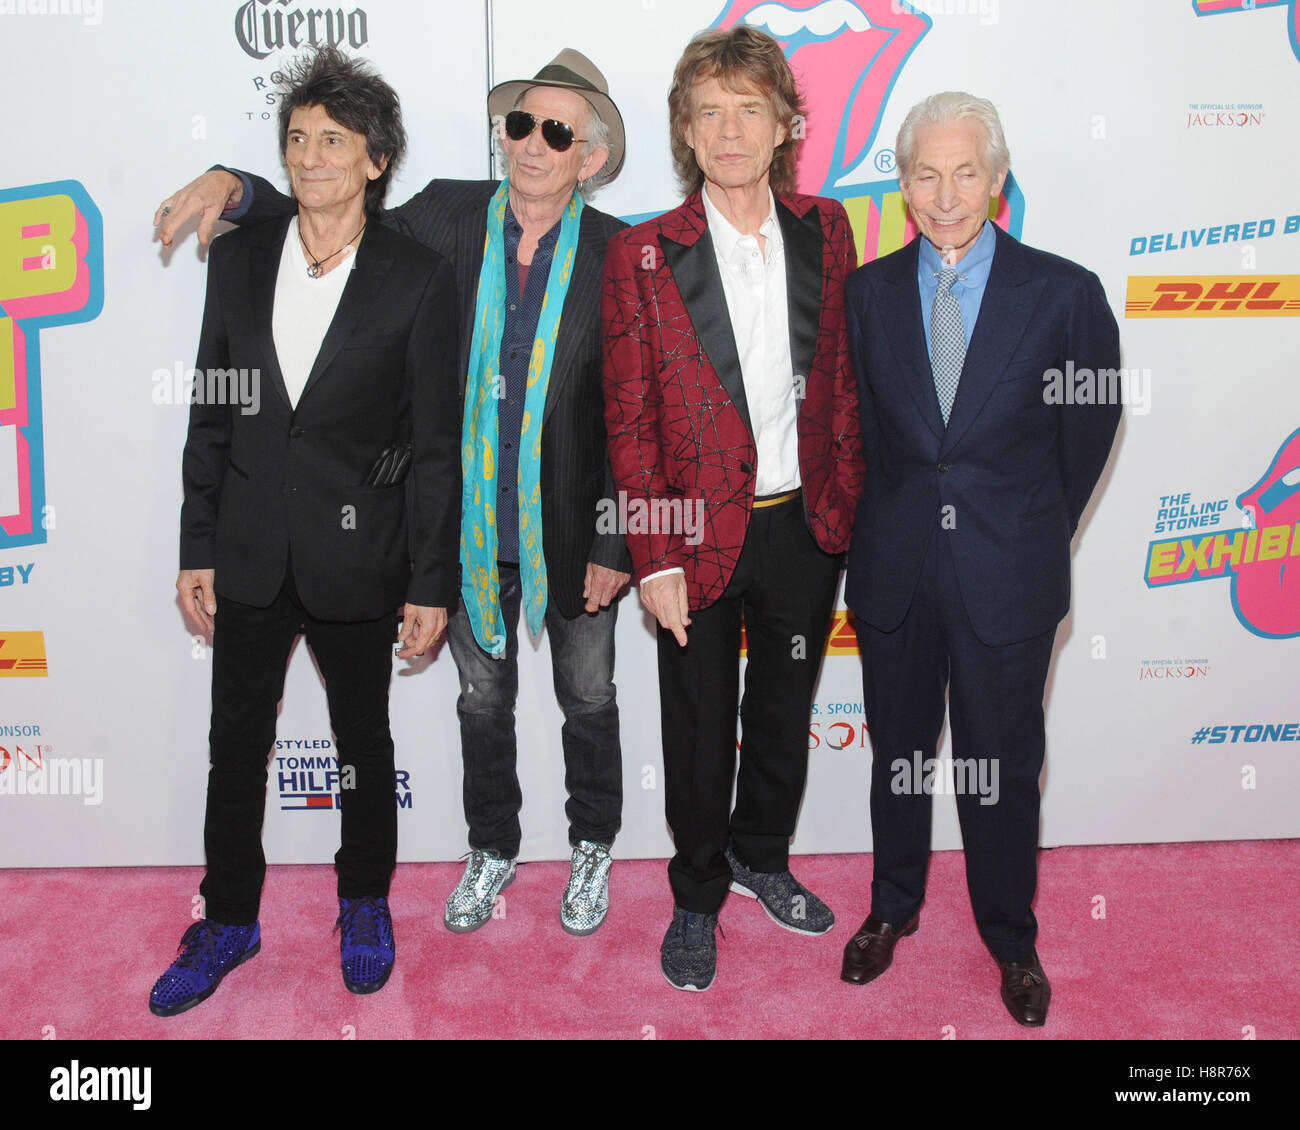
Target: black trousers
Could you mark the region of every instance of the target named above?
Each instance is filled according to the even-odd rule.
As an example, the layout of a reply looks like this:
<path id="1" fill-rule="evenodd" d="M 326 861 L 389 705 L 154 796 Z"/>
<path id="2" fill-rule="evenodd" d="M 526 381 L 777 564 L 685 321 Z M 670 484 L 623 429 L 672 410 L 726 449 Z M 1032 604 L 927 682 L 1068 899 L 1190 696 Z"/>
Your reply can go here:
<path id="1" fill-rule="evenodd" d="M 841 558 L 820 551 L 807 527 L 801 495 L 789 502 L 753 511 L 738 566 L 720 601 L 691 615 L 687 647 L 680 647 L 670 631 L 657 632 L 667 818 L 677 851 L 667 867 L 676 905 L 695 913 L 716 913 L 725 897 L 732 874 L 723 852 L 729 838 L 741 862 L 757 872 L 785 871 L 806 778 L 811 704 L 831 617 Z M 746 630 L 748 654 L 743 697 L 738 698 L 741 728 L 738 775 L 736 727 L 742 618 Z"/>
<path id="2" fill-rule="evenodd" d="M 1056 630 L 1008 646 L 987 646 L 975 635 L 964 607 L 946 531 L 935 530 L 911 606 L 900 627 L 884 633 L 859 620 L 857 626 L 864 673 L 864 709 L 872 740 L 873 758 L 870 800 L 873 846 L 872 914 L 898 925 L 922 906 L 930 850 L 932 797 L 913 770 L 918 762 L 935 758 L 947 697 L 952 734 L 953 780 L 972 907 L 980 934 L 998 960 L 1024 960 L 1033 952 L 1038 926 L 1031 907 L 1036 887 L 1040 795 L 1038 781 L 1045 753 L 1043 696 Z M 945 788 L 936 772 L 932 783 Z"/>
<path id="3" fill-rule="evenodd" d="M 339 898 L 386 897 L 396 860 L 397 826 L 393 744 L 389 727 L 388 696 L 396 623 L 395 614 L 360 623 L 316 620 L 300 603 L 289 571 L 281 593 L 269 608 L 256 608 L 219 596 L 214 630 L 209 775 L 204 835 L 208 869 L 200 888 L 208 918 L 227 925 L 251 924 L 257 917 L 266 864 L 261 841 L 268 767 L 289 652 L 297 635 L 303 631 L 323 676 L 338 755 L 342 812 L 341 846 L 335 857 Z"/>

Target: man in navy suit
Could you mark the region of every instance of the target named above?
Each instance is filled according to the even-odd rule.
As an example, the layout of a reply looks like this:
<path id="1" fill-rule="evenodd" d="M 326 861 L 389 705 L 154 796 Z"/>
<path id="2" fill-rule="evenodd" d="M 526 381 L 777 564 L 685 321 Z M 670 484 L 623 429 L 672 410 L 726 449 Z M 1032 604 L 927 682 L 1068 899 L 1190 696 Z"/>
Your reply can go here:
<path id="1" fill-rule="evenodd" d="M 1045 753 L 1043 694 L 1057 625 L 1069 608 L 1071 539 L 1106 462 L 1120 415 L 1118 329 L 1097 276 L 1067 260 L 1027 247 L 994 226 L 987 217 L 1009 170 L 1009 155 L 994 105 L 963 93 L 944 93 L 914 106 L 903 123 L 896 148 L 902 194 L 920 234 L 903 249 L 858 269 L 847 283 L 848 332 L 858 379 L 867 473 L 848 561 L 846 601 L 856 615 L 864 672 L 864 707 L 874 747 L 870 805 L 875 858 L 870 916 L 846 947 L 841 978 L 863 985 L 888 969 L 897 940 L 917 930 L 929 855 L 933 781 L 917 771 L 936 751 L 949 695 L 956 797 L 972 904 L 979 931 L 1002 970 L 1002 999 L 1017 1022 L 1035 1027 L 1045 1022 L 1051 989 L 1036 953 L 1035 894 L 1040 774 Z"/>

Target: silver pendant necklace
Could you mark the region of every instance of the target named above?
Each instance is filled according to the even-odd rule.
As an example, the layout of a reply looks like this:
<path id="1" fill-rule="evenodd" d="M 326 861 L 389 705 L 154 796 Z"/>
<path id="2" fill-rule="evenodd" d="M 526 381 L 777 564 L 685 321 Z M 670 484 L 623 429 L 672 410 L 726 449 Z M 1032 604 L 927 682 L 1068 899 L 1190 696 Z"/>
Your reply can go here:
<path id="1" fill-rule="evenodd" d="M 303 234 L 301 222 L 298 227 L 298 231 L 300 242 L 307 256 L 311 261 L 306 269 L 309 277 L 315 279 L 321 277 L 323 264 L 336 256 L 353 244 L 365 229 L 365 221 L 362 226 L 349 241 L 332 253 L 322 258 L 317 258 L 308 245 Z"/>

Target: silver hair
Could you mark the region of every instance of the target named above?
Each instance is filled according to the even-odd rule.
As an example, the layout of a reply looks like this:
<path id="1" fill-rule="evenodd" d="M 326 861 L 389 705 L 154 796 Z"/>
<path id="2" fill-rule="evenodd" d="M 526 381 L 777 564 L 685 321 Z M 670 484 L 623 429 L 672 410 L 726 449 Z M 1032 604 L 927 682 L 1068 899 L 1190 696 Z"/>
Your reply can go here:
<path id="1" fill-rule="evenodd" d="M 906 184 L 910 176 L 915 154 L 915 135 L 918 127 L 972 118 L 984 127 L 986 135 L 986 159 L 995 176 L 1008 171 L 1010 166 L 1010 155 L 998 112 L 991 101 L 958 90 L 934 94 L 912 107 L 906 116 L 898 133 L 895 152 L 900 182 Z"/>
<path id="2" fill-rule="evenodd" d="M 583 147 L 584 157 L 600 146 L 610 149 L 610 130 L 595 108 L 588 101 L 589 115 L 584 130 L 586 137 Z M 611 178 L 611 162 L 608 156 L 605 165 L 585 181 L 578 181 L 577 189 L 585 202 L 590 201 L 595 195 Z M 493 145 L 498 175 L 505 176 L 508 171 L 508 164 L 503 147 L 504 123 L 494 122 L 492 128 Z M 512 108 L 519 109 L 530 88 L 526 88 L 516 99 Z"/>

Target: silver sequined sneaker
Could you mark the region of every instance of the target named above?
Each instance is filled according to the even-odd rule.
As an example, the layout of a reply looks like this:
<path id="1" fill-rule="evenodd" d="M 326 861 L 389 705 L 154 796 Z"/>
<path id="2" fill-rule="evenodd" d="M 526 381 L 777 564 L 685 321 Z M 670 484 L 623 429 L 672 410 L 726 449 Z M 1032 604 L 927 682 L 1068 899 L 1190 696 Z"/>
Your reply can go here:
<path id="1" fill-rule="evenodd" d="M 716 942 L 717 914 L 703 914 L 690 912 L 675 906 L 671 923 L 661 945 L 661 970 L 670 984 L 677 988 L 689 991 L 703 991 L 709 988 L 716 975 Z"/>
<path id="2" fill-rule="evenodd" d="M 768 914 L 778 925 L 795 932 L 814 935 L 824 934 L 832 928 L 835 921 L 833 913 L 822 901 L 794 878 L 789 870 L 773 873 L 762 873 L 749 870 L 737 858 L 729 845 L 724 852 L 732 871 L 731 890 L 747 897 L 756 898 Z"/>
<path id="3" fill-rule="evenodd" d="M 453 932 L 468 933 L 478 929 L 490 919 L 497 897 L 516 877 L 516 860 L 503 858 L 495 851 L 472 850 L 464 874 L 446 902 L 444 920 L 446 927 Z"/>
<path id="4" fill-rule="evenodd" d="M 570 878 L 561 902 L 560 917 L 562 928 L 571 935 L 586 936 L 595 932 L 604 921 L 608 911 L 608 880 L 612 862 L 609 847 L 599 843 L 583 840 L 573 849 Z"/>

